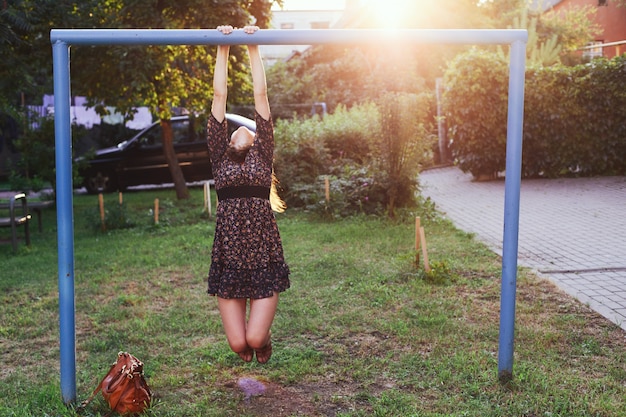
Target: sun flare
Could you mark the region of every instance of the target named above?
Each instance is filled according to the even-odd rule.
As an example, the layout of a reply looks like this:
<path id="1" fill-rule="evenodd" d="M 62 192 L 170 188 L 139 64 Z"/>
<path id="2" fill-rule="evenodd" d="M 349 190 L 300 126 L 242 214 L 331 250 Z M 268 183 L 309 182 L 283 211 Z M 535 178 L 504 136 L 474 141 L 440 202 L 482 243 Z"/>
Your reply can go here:
<path id="1" fill-rule="evenodd" d="M 364 0 L 365 8 L 366 6 L 372 19 L 372 24 L 378 28 L 389 29 L 408 27 L 416 27 L 416 19 L 415 13 L 417 4 L 421 3 L 425 5 L 429 2 L 423 2 L 412 0 Z"/>

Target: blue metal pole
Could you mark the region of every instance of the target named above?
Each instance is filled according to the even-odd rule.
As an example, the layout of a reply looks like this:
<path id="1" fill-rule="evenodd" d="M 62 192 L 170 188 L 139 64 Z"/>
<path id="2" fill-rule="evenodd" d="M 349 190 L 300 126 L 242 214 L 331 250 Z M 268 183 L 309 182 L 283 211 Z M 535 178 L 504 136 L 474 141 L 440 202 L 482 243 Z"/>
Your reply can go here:
<path id="1" fill-rule="evenodd" d="M 501 382 L 508 382 L 512 377 L 514 345 L 515 321 L 516 286 L 520 200 L 521 180 L 522 150 L 524 98 L 526 43 L 521 41 L 515 41 L 511 46 L 509 77 L 508 113 L 507 136 L 505 189 L 504 222 L 502 270 L 500 324 L 498 368 L 498 375 Z"/>
<path id="2" fill-rule="evenodd" d="M 51 41 L 61 40 L 73 45 L 217 45 L 221 44 L 238 45 L 252 44 L 265 45 L 301 45 L 324 44 L 359 44 L 368 43 L 387 44 L 410 43 L 485 44 L 509 44 L 515 41 L 527 39 L 527 30 L 471 29 L 448 30 L 426 29 L 401 29 L 397 30 L 365 29 L 354 30 L 346 29 L 311 30 L 285 30 L 263 29 L 249 36 L 239 29 L 228 35 L 224 35 L 215 29 L 52 29 L 51 34 Z"/>
<path id="3" fill-rule="evenodd" d="M 60 380 L 63 401 L 67 404 L 76 400 L 75 331 L 74 259 L 72 185 L 72 155 L 71 132 L 70 99 L 69 48 L 67 43 L 58 41 L 53 44 L 53 68 L 54 94 L 56 185 L 57 217 L 59 308 L 60 320 Z"/>
<path id="4" fill-rule="evenodd" d="M 70 105 L 69 45 L 230 45 L 249 44 L 266 45 L 396 43 L 512 44 L 510 71 L 505 200 L 502 285 L 499 366 L 499 376 L 512 376 L 514 322 L 515 318 L 515 296 L 519 216 L 525 56 L 525 47 L 528 36 L 527 30 L 473 30 L 469 29 L 453 30 L 422 30 L 418 29 L 390 30 L 261 30 L 250 36 L 238 30 L 227 36 L 213 29 L 53 29 L 51 33 L 54 71 L 58 242 L 61 373 L 61 386 L 63 398 L 66 404 L 76 399 L 74 273 L 74 260 Z"/>

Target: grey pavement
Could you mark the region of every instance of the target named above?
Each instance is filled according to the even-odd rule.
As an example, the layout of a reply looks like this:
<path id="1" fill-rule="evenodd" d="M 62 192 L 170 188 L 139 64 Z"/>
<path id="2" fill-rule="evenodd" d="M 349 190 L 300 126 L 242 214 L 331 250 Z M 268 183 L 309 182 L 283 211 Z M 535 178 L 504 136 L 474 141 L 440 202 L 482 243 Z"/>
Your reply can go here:
<path id="1" fill-rule="evenodd" d="M 626 330 L 626 177 L 602 177 L 596 178 L 538 179 L 522 180 L 520 200 L 520 214 L 518 256 L 518 266 L 527 267 L 551 281 L 564 291 Z M 420 174 L 420 182 L 423 196 L 431 198 L 437 208 L 461 230 L 472 233 L 498 254 L 502 255 L 504 207 L 504 180 L 477 182 L 456 167 L 445 167 L 425 171 Z"/>

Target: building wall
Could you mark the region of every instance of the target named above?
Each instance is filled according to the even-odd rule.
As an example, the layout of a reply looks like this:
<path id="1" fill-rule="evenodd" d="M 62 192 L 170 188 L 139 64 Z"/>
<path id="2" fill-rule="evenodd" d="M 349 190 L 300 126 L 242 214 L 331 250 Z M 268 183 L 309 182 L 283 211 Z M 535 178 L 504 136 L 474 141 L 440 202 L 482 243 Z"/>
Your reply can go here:
<path id="1" fill-rule="evenodd" d="M 291 30 L 294 29 L 323 29 L 332 28 L 339 21 L 343 14 L 343 10 L 276 10 L 272 12 L 271 29 Z M 271 65 L 277 61 L 287 58 L 297 52 L 301 52 L 309 47 L 309 45 L 262 45 L 260 50 L 267 66 Z"/>
<path id="2" fill-rule="evenodd" d="M 596 40 L 605 43 L 622 41 L 626 41 L 626 7 L 622 6 L 618 6 L 616 0 L 563 0 L 554 6 L 554 10 L 557 11 L 572 7 L 581 7 L 587 5 L 595 7 L 597 10 L 594 20 L 603 30 Z M 603 47 L 602 55 L 608 58 L 623 54 L 626 50 L 626 45 L 619 45 L 621 46 Z"/>

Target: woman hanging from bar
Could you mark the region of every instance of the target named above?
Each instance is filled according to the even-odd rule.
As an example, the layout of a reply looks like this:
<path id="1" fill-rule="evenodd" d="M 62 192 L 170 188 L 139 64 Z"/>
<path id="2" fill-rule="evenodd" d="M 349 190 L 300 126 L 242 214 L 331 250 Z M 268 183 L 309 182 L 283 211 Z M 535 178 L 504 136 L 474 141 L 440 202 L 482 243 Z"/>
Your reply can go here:
<path id="1" fill-rule="evenodd" d="M 219 45 L 217 52 L 213 84 L 214 94 L 208 125 L 208 142 L 218 200 L 216 227 L 212 252 L 212 257 L 208 280 L 208 293 L 217 297 L 218 305 L 227 339 L 231 348 L 246 362 L 250 362 L 256 353 L 258 363 L 266 363 L 272 355 L 271 329 L 278 303 L 280 293 L 289 288 L 289 269 L 284 259 L 282 244 L 273 211 L 283 211 L 285 206 L 276 193 L 273 172 L 273 155 L 274 147 L 273 126 L 267 93 L 266 79 L 258 45 L 247 45 L 253 84 L 255 109 L 256 134 L 242 126 L 229 137 L 226 116 L 229 45 Z M 226 36 L 233 32 L 233 26 L 221 26 L 216 29 Z M 242 30 L 251 36 L 259 29 L 254 26 L 247 26 Z"/>

